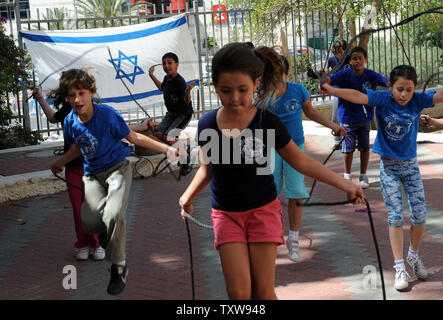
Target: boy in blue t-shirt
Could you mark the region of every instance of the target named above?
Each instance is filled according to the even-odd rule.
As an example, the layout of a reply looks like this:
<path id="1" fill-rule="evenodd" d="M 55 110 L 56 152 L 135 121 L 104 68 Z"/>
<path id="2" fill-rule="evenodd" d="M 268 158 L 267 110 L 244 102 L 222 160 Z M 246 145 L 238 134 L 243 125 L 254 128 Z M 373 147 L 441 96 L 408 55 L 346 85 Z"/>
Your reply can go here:
<path id="1" fill-rule="evenodd" d="M 71 105 L 72 111 L 65 117 L 63 129 L 65 141 L 72 147 L 50 167 L 54 175 L 63 171 L 65 164 L 81 155 L 84 155 L 84 173 L 83 180 L 85 197 L 81 208 L 83 228 L 87 233 L 100 234 L 100 240 L 102 247 L 106 248 L 106 258 L 111 264 L 111 278 L 107 290 L 109 294 L 119 294 L 125 287 L 127 271 L 127 265 L 125 259 L 125 238 L 126 232 L 125 215 L 132 178 L 132 170 L 126 157 L 130 154 L 132 147 L 122 141 L 123 137 L 134 144 L 173 156 L 176 152 L 175 148 L 166 145 L 155 141 L 130 129 L 119 112 L 107 105 L 93 103 L 92 98 L 96 91 L 95 79 L 87 70 L 73 69 L 60 82 L 60 88 L 67 101 Z"/>
<path id="2" fill-rule="evenodd" d="M 362 188 L 369 188 L 369 182 L 366 173 L 369 160 L 370 148 L 369 143 L 370 121 L 373 120 L 374 112 L 374 107 L 363 105 L 354 104 L 344 99 L 340 98 L 338 104 L 338 118 L 340 125 L 346 128 L 347 134 L 342 146 L 342 152 L 344 155 L 344 179 L 352 180 L 351 168 L 352 168 L 353 155 L 356 145 L 360 153 L 360 184 Z M 367 61 L 367 53 L 365 49 L 360 47 L 356 47 L 351 50 L 350 57 L 350 63 L 352 68 L 342 70 L 326 78 L 325 82 L 340 88 L 348 88 L 357 90 L 366 94 L 366 89 L 370 89 L 375 90 L 377 86 L 387 86 L 388 80 L 383 76 L 374 71 L 364 68 Z M 320 92 L 324 92 L 321 88 Z"/>
<path id="3" fill-rule="evenodd" d="M 193 112 L 192 104 L 190 94 L 190 90 L 194 87 L 195 83 L 193 82 L 187 86 L 185 80 L 177 71 L 179 64 L 178 56 L 175 53 L 169 52 L 162 56 L 163 69 L 166 74 L 162 82 L 155 77 L 154 72 L 155 68 L 153 65 L 149 70 L 149 75 L 159 90 L 163 92 L 164 101 L 167 109 L 167 112 L 160 124 L 155 129 L 157 138 L 161 139 L 163 141 L 171 144 L 175 142 L 175 140 L 168 140 L 167 137 L 170 131 L 174 129 L 184 129 L 191 119 Z"/>

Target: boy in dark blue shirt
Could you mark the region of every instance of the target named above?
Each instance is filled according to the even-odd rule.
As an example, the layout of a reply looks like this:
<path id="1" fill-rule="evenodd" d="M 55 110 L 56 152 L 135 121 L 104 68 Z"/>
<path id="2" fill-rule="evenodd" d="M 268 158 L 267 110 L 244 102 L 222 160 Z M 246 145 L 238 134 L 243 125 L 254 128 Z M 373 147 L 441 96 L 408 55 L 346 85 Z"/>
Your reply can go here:
<path id="1" fill-rule="evenodd" d="M 368 166 L 370 149 L 369 144 L 370 121 L 374 118 L 374 107 L 355 104 L 340 98 L 338 104 L 338 118 L 340 125 L 346 128 L 347 134 L 342 146 L 342 152 L 344 155 L 345 179 L 352 180 L 351 172 L 353 157 L 353 153 L 357 144 L 358 149 L 360 152 L 360 184 L 362 188 L 369 188 L 369 183 L 366 172 Z M 342 70 L 326 78 L 325 82 L 340 88 L 351 88 L 366 93 L 366 89 L 370 89 L 375 90 L 377 86 L 387 86 L 388 80 L 383 76 L 374 71 L 364 68 L 367 61 L 367 53 L 365 49 L 360 47 L 356 47 L 351 50 L 350 57 L 350 63 L 352 68 Z M 320 92 L 325 92 L 321 88 Z"/>
<path id="2" fill-rule="evenodd" d="M 149 70 L 149 75 L 159 90 L 163 92 L 164 101 L 167 109 L 167 112 L 160 124 L 155 128 L 157 137 L 167 143 L 167 136 L 170 131 L 174 129 L 184 129 L 192 117 L 193 111 L 190 94 L 190 90 L 194 87 L 195 83 L 193 82 L 187 86 L 185 80 L 177 71 L 179 64 L 178 56 L 174 53 L 168 51 L 162 58 L 163 69 L 166 75 L 161 83 L 154 75 L 155 66 L 152 66 Z"/>

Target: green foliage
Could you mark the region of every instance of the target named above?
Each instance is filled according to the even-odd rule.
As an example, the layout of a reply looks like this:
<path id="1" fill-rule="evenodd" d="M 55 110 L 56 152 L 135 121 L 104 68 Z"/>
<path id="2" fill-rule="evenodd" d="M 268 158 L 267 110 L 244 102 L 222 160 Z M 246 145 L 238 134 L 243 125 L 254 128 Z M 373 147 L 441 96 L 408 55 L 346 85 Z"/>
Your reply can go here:
<path id="1" fill-rule="evenodd" d="M 30 86 L 27 72 L 23 66 L 26 59 L 25 52 L 17 47 L 12 37 L 6 35 L 4 25 L 6 20 L 2 18 L 0 21 L 0 149 L 15 147 L 31 144 L 37 144 L 40 138 L 40 135 L 25 129 L 18 123 L 13 123 L 14 116 L 7 103 L 9 93 L 13 93 L 17 95 L 22 88 L 23 84 Z"/>
<path id="2" fill-rule="evenodd" d="M 0 127 L 0 149 L 12 148 L 38 144 L 39 142 L 43 140 L 41 136 L 38 132 L 33 132 L 24 128 L 19 124 L 15 124 L 7 127 Z"/>
<path id="3" fill-rule="evenodd" d="M 400 44 L 395 37 L 389 41 L 381 37 L 380 38 L 369 42 L 368 49 L 368 68 L 378 72 L 388 78 L 391 70 L 398 65 L 403 64 L 410 64 L 404 54 Z M 412 38 L 409 43 L 407 37 L 404 37 L 403 42 L 408 54 L 412 66 L 416 69 L 419 82 L 418 88 L 434 73 L 443 71 L 443 57 L 439 56 L 439 52 L 441 55 L 441 50 L 436 47 L 430 47 L 424 44 L 422 45 L 417 44 Z M 438 85 L 438 78 L 434 78 L 428 86 Z"/>
<path id="4" fill-rule="evenodd" d="M 88 17 L 107 18 L 116 17 L 120 16 L 120 11 L 125 4 L 126 6 L 126 0 L 73 0 L 73 6 L 78 9 L 79 14 L 84 14 Z M 101 26 L 105 26 L 108 27 L 112 25 L 112 22 L 108 20 L 97 23 Z M 119 21 L 116 21 L 116 24 L 119 24 Z"/>
<path id="5" fill-rule="evenodd" d="M 49 23 L 49 29 L 52 30 L 65 30 L 74 29 L 75 25 L 74 23 L 69 16 L 69 14 L 66 8 L 62 7 L 60 8 L 56 8 L 48 9 L 46 14 L 42 14 L 44 20 L 57 20 L 61 22 L 53 22 Z"/>

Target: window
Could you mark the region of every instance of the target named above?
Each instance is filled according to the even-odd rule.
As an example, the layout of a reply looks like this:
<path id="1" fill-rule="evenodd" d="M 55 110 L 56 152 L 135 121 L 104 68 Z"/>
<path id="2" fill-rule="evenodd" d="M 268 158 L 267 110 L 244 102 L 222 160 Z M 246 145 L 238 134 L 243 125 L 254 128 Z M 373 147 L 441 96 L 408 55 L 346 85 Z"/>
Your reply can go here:
<path id="1" fill-rule="evenodd" d="M 15 19 L 15 17 L 14 6 L 6 6 L 2 6 L 2 3 L 12 3 L 12 1 L 4 0 L 0 0 L 0 16 L 9 19 Z M 29 0 L 19 0 L 20 16 L 23 20 L 29 18 L 28 14 L 29 8 Z"/>

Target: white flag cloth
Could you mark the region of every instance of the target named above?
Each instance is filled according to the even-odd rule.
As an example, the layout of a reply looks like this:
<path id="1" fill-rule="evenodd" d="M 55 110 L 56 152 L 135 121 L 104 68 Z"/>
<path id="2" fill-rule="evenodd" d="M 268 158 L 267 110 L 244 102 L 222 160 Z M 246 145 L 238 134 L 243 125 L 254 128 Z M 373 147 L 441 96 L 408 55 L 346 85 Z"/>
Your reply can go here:
<path id="1" fill-rule="evenodd" d="M 162 92 L 157 89 L 148 72 L 151 65 L 162 64 L 161 57 L 168 52 L 174 52 L 179 57 L 179 65 L 178 72 L 188 83 L 195 81 L 198 86 L 198 61 L 185 15 L 177 15 L 172 17 L 151 22 L 121 27 L 76 30 L 38 31 L 20 31 L 30 55 L 40 81 L 47 79 L 42 85 L 42 89 L 44 96 L 51 90 L 58 88 L 61 72 L 74 68 L 92 67 L 89 71 L 95 76 L 97 85 L 97 93 L 102 102 L 120 110 L 136 108 L 136 104 L 131 97 L 131 93 L 138 102 L 143 106 L 163 101 Z M 154 74 L 161 82 L 165 75 L 162 66 L 157 65 Z M 122 78 L 129 90 L 122 84 Z"/>

